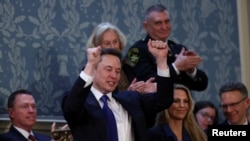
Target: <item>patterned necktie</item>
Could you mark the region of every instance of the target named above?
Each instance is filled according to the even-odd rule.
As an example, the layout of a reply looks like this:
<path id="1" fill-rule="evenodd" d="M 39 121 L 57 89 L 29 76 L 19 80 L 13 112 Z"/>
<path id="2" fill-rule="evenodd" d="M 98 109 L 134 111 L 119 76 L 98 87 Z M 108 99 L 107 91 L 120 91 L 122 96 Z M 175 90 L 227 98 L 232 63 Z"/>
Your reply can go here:
<path id="1" fill-rule="evenodd" d="M 118 141 L 118 136 L 116 122 L 114 115 L 110 108 L 108 106 L 107 101 L 109 98 L 105 95 L 104 94 L 101 98 L 101 100 L 103 103 L 104 104 L 102 109 L 106 119 L 107 127 L 108 141 Z"/>
<path id="2" fill-rule="evenodd" d="M 30 134 L 28 138 L 29 138 L 30 141 L 36 141 L 35 137 L 31 134 Z"/>

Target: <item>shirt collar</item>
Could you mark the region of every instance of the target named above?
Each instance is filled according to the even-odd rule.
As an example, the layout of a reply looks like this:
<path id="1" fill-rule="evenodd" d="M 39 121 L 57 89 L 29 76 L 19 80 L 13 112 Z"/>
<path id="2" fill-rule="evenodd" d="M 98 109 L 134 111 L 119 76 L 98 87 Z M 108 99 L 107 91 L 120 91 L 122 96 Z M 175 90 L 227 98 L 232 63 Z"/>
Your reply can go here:
<path id="1" fill-rule="evenodd" d="M 103 94 L 98 90 L 96 88 L 92 86 L 91 89 L 91 90 L 93 94 L 97 100 L 101 100 L 100 99 L 104 94 Z M 105 96 L 106 94 L 111 102 L 113 100 L 111 91 L 110 93 L 105 94 Z"/>
<path id="2" fill-rule="evenodd" d="M 24 137 L 28 139 L 28 138 L 30 134 L 34 135 L 32 131 L 30 132 L 32 133 L 30 133 L 23 129 L 16 126 L 12 126 L 19 131 Z"/>
<path id="3" fill-rule="evenodd" d="M 248 125 L 248 120 L 246 118 L 245 121 L 243 124 L 244 125 Z M 233 125 L 229 122 L 228 120 L 228 124 L 231 125 Z"/>

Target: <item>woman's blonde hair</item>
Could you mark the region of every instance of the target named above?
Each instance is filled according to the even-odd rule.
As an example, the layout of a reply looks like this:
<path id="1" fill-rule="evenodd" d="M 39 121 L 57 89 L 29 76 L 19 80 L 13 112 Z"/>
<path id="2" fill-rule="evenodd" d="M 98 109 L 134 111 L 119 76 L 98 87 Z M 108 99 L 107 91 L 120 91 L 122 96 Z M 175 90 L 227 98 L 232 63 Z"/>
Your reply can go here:
<path id="1" fill-rule="evenodd" d="M 108 31 L 113 31 L 117 34 L 120 44 L 120 51 L 122 51 L 125 47 L 127 41 L 125 36 L 120 29 L 119 29 L 114 25 L 108 22 L 103 22 L 96 26 L 87 42 L 87 48 L 91 48 L 96 47 L 100 45 L 103 37 L 102 37 L 105 32 Z"/>
<path id="2" fill-rule="evenodd" d="M 180 89 L 184 90 L 187 94 L 189 100 L 188 101 L 189 109 L 188 107 L 188 112 L 185 118 L 184 119 L 183 123 L 184 127 L 190 136 L 191 140 L 194 141 L 207 141 L 207 137 L 205 133 L 198 125 L 193 114 L 194 104 L 194 102 L 191 96 L 191 93 L 189 89 L 183 85 L 179 84 L 175 84 L 174 87 L 174 89 Z M 165 111 L 160 112 L 157 116 L 156 121 L 156 125 L 167 123 L 169 122 L 170 118 L 169 114 L 168 109 L 163 110 Z"/>

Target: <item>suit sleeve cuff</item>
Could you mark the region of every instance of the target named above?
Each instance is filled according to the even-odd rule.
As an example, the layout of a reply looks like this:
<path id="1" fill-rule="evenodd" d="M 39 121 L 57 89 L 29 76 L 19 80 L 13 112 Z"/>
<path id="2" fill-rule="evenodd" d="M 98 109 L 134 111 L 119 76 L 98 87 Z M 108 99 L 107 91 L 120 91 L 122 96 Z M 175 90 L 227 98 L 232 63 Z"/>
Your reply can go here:
<path id="1" fill-rule="evenodd" d="M 195 78 L 197 72 L 197 68 L 195 68 L 194 72 L 190 74 L 191 73 L 187 73 L 191 78 Z"/>
<path id="2" fill-rule="evenodd" d="M 81 71 L 80 75 L 81 79 L 82 79 L 86 82 L 84 86 L 85 87 L 89 86 L 93 81 L 93 77 L 89 75 L 88 75 L 83 71 Z"/>
<path id="3" fill-rule="evenodd" d="M 175 70 L 177 75 L 181 74 L 180 73 L 180 72 L 177 68 L 173 62 L 172 65 L 174 69 Z"/>

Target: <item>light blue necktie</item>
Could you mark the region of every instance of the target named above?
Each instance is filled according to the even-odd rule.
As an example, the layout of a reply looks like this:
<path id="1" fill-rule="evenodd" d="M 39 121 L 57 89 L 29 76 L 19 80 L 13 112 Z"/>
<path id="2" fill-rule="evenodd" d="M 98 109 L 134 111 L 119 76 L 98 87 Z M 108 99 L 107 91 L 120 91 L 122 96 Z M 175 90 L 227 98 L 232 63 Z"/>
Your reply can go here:
<path id="1" fill-rule="evenodd" d="M 107 125 L 107 129 L 108 141 L 118 141 L 118 136 L 116 122 L 114 115 L 110 108 L 108 107 L 107 100 L 109 99 L 108 96 L 104 95 L 101 98 L 101 100 L 103 103 L 104 104 L 102 109 L 105 116 Z"/>

